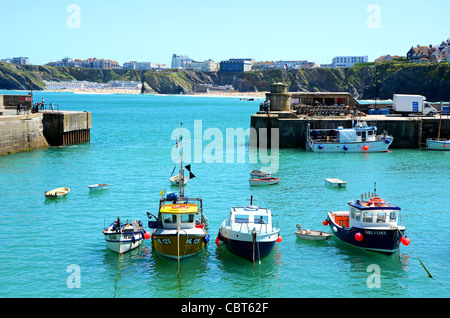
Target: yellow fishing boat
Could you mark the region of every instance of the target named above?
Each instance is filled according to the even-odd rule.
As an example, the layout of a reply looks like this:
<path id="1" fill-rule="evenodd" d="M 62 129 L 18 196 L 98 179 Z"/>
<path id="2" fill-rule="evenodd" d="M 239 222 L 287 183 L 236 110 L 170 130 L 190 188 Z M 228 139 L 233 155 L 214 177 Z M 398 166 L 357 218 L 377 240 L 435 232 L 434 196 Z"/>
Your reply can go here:
<path id="1" fill-rule="evenodd" d="M 160 199 L 159 213 L 155 221 L 151 221 L 152 215 L 148 213 L 150 219 L 148 227 L 153 228 L 152 239 L 152 247 L 160 254 L 167 257 L 175 259 L 182 259 L 199 253 L 206 245 L 209 241 L 210 236 L 207 232 L 208 225 L 206 217 L 203 215 L 202 198 L 189 198 L 181 196 L 179 198 L 176 193 L 172 193 Z"/>
<path id="2" fill-rule="evenodd" d="M 179 260 L 199 253 L 206 245 L 209 241 L 208 227 L 208 223 L 207 219 L 203 213 L 203 204 L 201 198 L 191 198 L 184 195 L 184 190 L 183 183 L 179 182 L 179 192 L 170 193 L 164 196 L 164 191 L 161 192 L 160 202 L 157 217 L 147 212 L 149 218 L 148 227 L 153 229 L 152 238 L 152 246 L 158 253 L 167 257 Z M 182 153 L 182 135 L 176 145 L 180 152 L 180 167 L 179 174 L 180 180 L 185 180 Z M 185 167 L 188 171 L 190 180 L 196 176 L 190 170 L 190 164 Z"/>

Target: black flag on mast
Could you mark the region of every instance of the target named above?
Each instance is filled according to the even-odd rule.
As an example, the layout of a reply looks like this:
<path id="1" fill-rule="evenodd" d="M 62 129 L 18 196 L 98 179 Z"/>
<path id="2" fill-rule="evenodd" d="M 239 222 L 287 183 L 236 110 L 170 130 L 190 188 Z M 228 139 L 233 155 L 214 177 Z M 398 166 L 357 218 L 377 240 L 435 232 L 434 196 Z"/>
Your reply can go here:
<path id="1" fill-rule="evenodd" d="M 185 166 L 186 169 L 189 173 L 189 179 L 191 179 L 195 177 L 195 176 L 190 170 L 190 164 L 189 164 Z"/>

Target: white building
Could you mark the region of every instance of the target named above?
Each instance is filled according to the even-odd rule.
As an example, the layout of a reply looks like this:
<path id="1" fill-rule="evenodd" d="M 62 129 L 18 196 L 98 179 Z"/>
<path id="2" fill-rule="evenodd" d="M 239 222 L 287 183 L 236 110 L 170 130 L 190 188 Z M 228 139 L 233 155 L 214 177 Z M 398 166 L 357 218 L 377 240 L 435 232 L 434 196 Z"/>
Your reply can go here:
<path id="1" fill-rule="evenodd" d="M 368 61 L 368 56 L 337 56 L 332 59 L 332 63 L 333 67 L 352 67 L 354 64 L 359 63 L 367 63 Z"/>
<path id="2" fill-rule="evenodd" d="M 171 67 L 174 68 L 181 68 L 183 67 L 183 63 L 188 62 L 193 62 L 193 60 L 187 56 L 185 55 L 172 54 L 172 62 Z"/>
<path id="3" fill-rule="evenodd" d="M 181 66 L 183 69 L 197 71 L 202 71 L 207 72 L 218 71 L 220 66 L 220 64 L 209 59 L 202 62 L 190 61 L 184 61 Z"/>

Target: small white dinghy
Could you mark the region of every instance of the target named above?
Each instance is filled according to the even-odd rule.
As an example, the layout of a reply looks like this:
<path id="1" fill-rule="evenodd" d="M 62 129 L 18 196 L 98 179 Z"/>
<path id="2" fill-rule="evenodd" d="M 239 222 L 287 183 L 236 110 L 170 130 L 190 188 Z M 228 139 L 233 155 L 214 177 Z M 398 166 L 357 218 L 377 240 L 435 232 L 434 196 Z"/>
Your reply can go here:
<path id="1" fill-rule="evenodd" d="M 91 192 L 92 192 L 108 189 L 110 186 L 110 184 L 107 184 L 103 183 L 105 184 L 101 184 L 89 185 L 88 187 L 90 191 Z"/>
<path id="2" fill-rule="evenodd" d="M 106 228 L 102 231 L 105 236 L 106 246 L 111 250 L 117 253 L 121 254 L 133 249 L 137 247 L 141 244 L 143 239 L 148 239 L 149 233 L 145 231 L 141 221 L 135 220 L 130 223 L 122 224 L 119 217 L 117 219 Z"/>
<path id="3" fill-rule="evenodd" d="M 174 185 L 179 186 L 181 182 L 181 185 L 186 185 L 188 180 L 189 179 L 185 176 L 183 176 L 183 180 L 180 176 L 180 174 L 173 176 L 170 178 L 171 185 Z"/>
<path id="4" fill-rule="evenodd" d="M 271 177 L 270 173 L 268 173 L 258 170 L 251 170 L 250 173 L 251 178 L 266 178 Z"/>
<path id="5" fill-rule="evenodd" d="M 297 224 L 297 229 L 299 230 L 295 232 L 296 236 L 299 238 L 312 241 L 322 241 L 327 240 L 333 235 L 331 234 L 326 232 L 311 230 L 302 230 L 300 224 Z"/>
<path id="6" fill-rule="evenodd" d="M 249 179 L 249 182 L 251 186 L 264 185 L 271 185 L 276 184 L 280 182 L 280 178 L 270 177 L 268 178 L 257 178 Z"/>
<path id="7" fill-rule="evenodd" d="M 70 192 L 70 188 L 66 187 L 61 187 L 49 191 L 45 191 L 45 193 L 44 193 L 46 198 L 57 198 L 62 197 L 66 195 Z"/>

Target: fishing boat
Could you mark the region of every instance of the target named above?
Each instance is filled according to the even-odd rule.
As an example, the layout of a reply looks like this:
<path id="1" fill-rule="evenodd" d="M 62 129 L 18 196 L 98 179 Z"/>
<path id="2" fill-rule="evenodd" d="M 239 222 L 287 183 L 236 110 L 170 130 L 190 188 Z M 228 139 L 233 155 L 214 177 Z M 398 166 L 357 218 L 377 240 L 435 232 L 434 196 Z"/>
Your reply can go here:
<path id="1" fill-rule="evenodd" d="M 237 255 L 253 262 L 270 254 L 273 249 L 276 242 L 281 242 L 280 229 L 273 226 L 272 219 L 272 214 L 270 209 L 255 206 L 251 204 L 245 207 L 232 207 L 228 216 L 223 222 L 220 227 L 216 241 L 217 246 L 223 244 L 232 252 Z"/>
<path id="2" fill-rule="evenodd" d="M 450 139 L 445 140 L 440 138 L 441 125 L 442 113 L 441 111 L 440 116 L 438 132 L 438 137 L 436 138 L 428 138 L 426 141 L 426 149 L 433 150 L 444 150 L 449 151 L 450 149 Z"/>
<path id="3" fill-rule="evenodd" d="M 207 244 L 210 237 L 208 233 L 208 221 L 206 217 L 203 213 L 203 203 L 202 198 L 194 198 L 185 196 L 183 184 L 179 183 L 179 189 L 178 193 L 161 194 L 158 212 L 156 216 L 150 213 L 146 213 L 149 219 L 148 224 L 149 228 L 153 229 L 152 234 L 152 247 L 160 254 L 166 257 L 179 260 L 198 254 Z M 179 175 L 184 179 L 181 138 L 180 139 L 180 168 Z M 185 167 L 189 172 L 191 180 L 194 176 L 190 170 L 190 164 Z"/>
<path id="4" fill-rule="evenodd" d="M 110 184 L 108 184 L 102 183 L 104 184 L 99 184 L 89 185 L 88 187 L 90 192 L 94 192 L 104 190 L 109 188 L 110 186 Z"/>
<path id="5" fill-rule="evenodd" d="M 120 220 L 120 216 L 118 218 L 102 231 L 105 236 L 106 246 L 111 250 L 117 253 L 121 254 L 138 247 L 146 237 L 146 232 L 141 221 L 135 220 L 130 223 L 123 224 Z"/>
<path id="6" fill-rule="evenodd" d="M 171 185 L 178 186 L 181 184 L 182 185 L 186 185 L 188 181 L 188 178 L 185 176 L 182 177 L 178 174 L 175 176 L 170 177 L 170 179 Z"/>
<path id="7" fill-rule="evenodd" d="M 399 225 L 400 213 L 401 208 L 390 203 L 386 203 L 382 198 L 377 195 L 375 190 L 373 193 L 363 194 L 360 199 L 348 202 L 349 207 L 349 211 L 331 211 L 327 213 L 327 218 L 322 224 L 329 225 L 335 236 L 343 241 L 355 246 L 365 249 L 390 254 L 394 253 L 398 249 L 399 243 L 404 235 L 405 231 L 405 226 Z"/>
<path id="8" fill-rule="evenodd" d="M 44 194 L 46 198 L 57 198 L 66 196 L 70 191 L 70 188 L 66 187 L 61 187 L 49 191 L 45 191 Z"/>
<path id="9" fill-rule="evenodd" d="M 432 150 L 444 150 L 449 151 L 450 149 L 450 139 L 444 140 L 436 139 L 432 139 L 430 138 L 426 140 L 426 148 Z"/>
<path id="10" fill-rule="evenodd" d="M 358 121 L 353 128 L 345 129 L 341 126 L 336 129 L 320 129 L 310 130 L 310 124 L 307 125 L 306 140 L 306 148 L 314 152 L 387 152 L 394 139 L 385 132 L 381 135 L 376 135 L 377 130 L 377 126 L 370 126 L 364 121 Z"/>
<path id="11" fill-rule="evenodd" d="M 301 239 L 313 241 L 322 241 L 327 240 L 333 235 L 327 232 L 311 230 L 307 229 L 308 230 L 302 230 L 300 224 L 297 224 L 297 229 L 298 229 L 295 233 L 296 237 Z"/>
<path id="12" fill-rule="evenodd" d="M 253 178 L 249 179 L 249 182 L 251 186 L 266 185 L 271 185 L 276 184 L 280 182 L 280 178 L 270 177 L 266 178 Z"/>
<path id="13" fill-rule="evenodd" d="M 270 173 L 268 173 L 258 170 L 251 170 L 250 173 L 251 178 L 266 178 L 271 177 Z"/>

